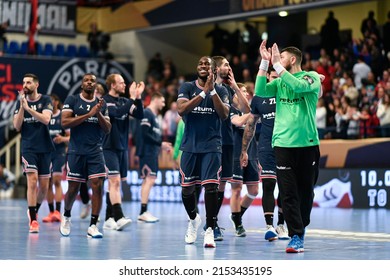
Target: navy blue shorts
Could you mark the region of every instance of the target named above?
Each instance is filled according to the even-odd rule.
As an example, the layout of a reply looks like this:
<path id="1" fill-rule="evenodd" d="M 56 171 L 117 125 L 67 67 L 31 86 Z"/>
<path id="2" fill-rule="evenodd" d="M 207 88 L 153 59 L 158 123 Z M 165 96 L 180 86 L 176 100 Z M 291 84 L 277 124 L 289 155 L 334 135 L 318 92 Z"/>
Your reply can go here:
<path id="1" fill-rule="evenodd" d="M 259 161 L 261 165 L 262 168 L 261 173 L 261 179 L 265 178 L 276 179 L 276 162 L 274 150 L 271 150 L 267 151 L 263 151 L 259 152 Z"/>
<path id="2" fill-rule="evenodd" d="M 248 164 L 246 168 L 241 168 L 240 163 L 240 161 L 234 161 L 233 173 L 233 177 L 230 181 L 230 182 L 235 183 L 241 183 L 246 184 L 255 183 L 259 183 L 259 175 L 260 169 L 259 164 L 257 160 L 248 160 Z"/>
<path id="3" fill-rule="evenodd" d="M 187 186 L 191 186 L 197 184 L 205 185 L 211 183 L 215 184 L 219 184 L 220 180 L 221 166 L 221 153 L 195 153 L 183 152 L 181 157 L 180 166 L 181 180 L 181 184 L 183 187 Z"/>
<path id="4" fill-rule="evenodd" d="M 91 154 L 86 155 L 68 154 L 67 157 L 67 173 L 66 180 L 70 181 L 74 181 L 83 183 L 87 181 L 86 177 L 87 179 L 99 178 L 106 178 L 107 175 L 106 170 L 105 162 L 103 152 Z"/>
<path id="5" fill-rule="evenodd" d="M 139 177 L 143 179 L 143 178 L 148 177 L 157 177 L 158 167 L 158 157 L 151 156 L 147 156 L 145 157 L 140 157 L 139 170 Z"/>
<path id="6" fill-rule="evenodd" d="M 22 159 L 23 171 L 25 174 L 34 172 L 38 173 L 38 176 L 43 178 L 45 177 L 50 178 L 51 176 L 51 153 L 49 152 L 47 153 L 25 153 L 22 155 Z"/>
<path id="7" fill-rule="evenodd" d="M 103 152 L 106 164 L 106 166 L 108 169 L 108 178 L 113 177 L 120 176 L 122 180 L 126 179 L 127 175 L 128 167 L 128 156 L 127 151 L 120 151 L 104 150 Z"/>
<path id="8" fill-rule="evenodd" d="M 232 180 L 233 172 L 233 150 L 234 146 L 232 145 L 222 145 L 222 166 L 221 181 L 225 182 L 230 180 L 231 178 Z"/>
<path id="9" fill-rule="evenodd" d="M 53 152 L 51 153 L 52 173 L 54 175 L 62 175 L 63 171 L 65 167 L 66 157 L 65 153 L 61 153 Z"/>

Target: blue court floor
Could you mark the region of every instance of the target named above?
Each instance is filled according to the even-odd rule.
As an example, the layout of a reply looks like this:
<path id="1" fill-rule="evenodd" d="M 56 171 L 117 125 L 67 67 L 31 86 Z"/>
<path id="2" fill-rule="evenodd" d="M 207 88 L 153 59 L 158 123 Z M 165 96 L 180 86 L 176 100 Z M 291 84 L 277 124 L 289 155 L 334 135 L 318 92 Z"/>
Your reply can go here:
<path id="1" fill-rule="evenodd" d="M 124 202 L 123 207 L 125 215 L 133 219 L 133 223 L 122 232 L 112 231 L 103 231 L 104 235 L 103 239 L 90 239 L 86 237 L 89 219 L 83 220 L 79 218 L 80 202 L 76 201 L 72 213 L 72 230 L 69 237 L 62 237 L 59 232 L 59 223 L 47 224 L 40 222 L 40 234 L 28 234 L 27 203 L 24 199 L 9 200 L 0 200 L 0 260 L 7 260 L 390 260 L 390 211 L 383 209 L 360 209 L 314 208 L 312 212 L 312 220 L 305 237 L 305 252 L 298 254 L 285 254 L 285 248 L 288 242 L 279 240 L 272 242 L 264 240 L 264 223 L 262 207 L 253 205 L 243 216 L 243 224 L 247 231 L 247 237 L 235 237 L 229 217 L 230 208 L 227 204 L 223 206 L 219 215 L 219 225 L 224 228 L 224 240 L 217 243 L 217 249 L 203 248 L 202 228 L 198 233 L 198 239 L 194 245 L 185 245 L 184 237 L 187 226 L 187 218 L 182 203 L 149 203 L 149 211 L 160 218 L 160 222 L 153 224 L 145 224 L 136 221 L 140 206 L 138 202 Z M 45 202 L 40 208 L 39 221 L 49 212 Z M 204 218 L 204 206 L 200 205 L 202 221 Z M 100 219 L 104 220 L 104 208 Z M 102 228 L 102 222 L 98 227 Z"/>

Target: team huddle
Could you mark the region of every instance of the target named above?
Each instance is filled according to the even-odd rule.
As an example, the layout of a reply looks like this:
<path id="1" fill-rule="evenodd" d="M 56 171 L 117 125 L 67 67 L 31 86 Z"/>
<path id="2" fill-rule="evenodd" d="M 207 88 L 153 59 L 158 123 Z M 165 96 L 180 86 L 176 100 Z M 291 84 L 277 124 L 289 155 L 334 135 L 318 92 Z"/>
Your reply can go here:
<path id="1" fill-rule="evenodd" d="M 218 223 L 218 214 L 223 201 L 226 182 L 230 183 L 232 190 L 230 201 L 231 213 L 229 217 L 234 227 L 236 237 L 246 237 L 246 232 L 242 220 L 243 215 L 258 194 L 261 180 L 263 193 L 262 204 L 266 226 L 265 239 L 271 241 L 278 239 L 290 240 L 286 248 L 287 253 L 304 252 L 305 227 L 310 224 L 310 214 L 313 201 L 313 188 L 318 176 L 319 142 L 315 119 L 316 106 L 321 86 L 320 76 L 315 72 L 306 72 L 301 70 L 302 54 L 296 47 L 289 47 L 279 51 L 277 44 L 268 49 L 264 40 L 260 46 L 261 61 L 255 85 L 255 96 L 250 100 L 246 85 L 235 81 L 234 75 L 227 59 L 221 56 L 201 57 L 197 66 L 197 80 L 183 83 L 178 92 L 177 105 L 184 127 L 180 145 L 180 168 L 182 192 L 182 202 L 189 219 L 185 239 L 186 244 L 195 244 L 202 221 L 198 211 L 199 189 L 204 189 L 204 202 L 206 217 L 204 225 L 204 247 L 216 248 L 216 241 L 223 241 L 223 232 Z M 103 238 L 98 226 L 99 216 L 103 202 L 103 181 L 108 179 L 108 191 L 106 195 L 106 216 L 102 229 L 121 231 L 133 222 L 122 213 L 121 182 L 126 179 L 128 167 L 128 152 L 129 116 L 138 120 L 137 139 L 137 154 L 140 160 L 139 174 L 143 181 L 141 189 L 141 207 L 138 221 L 155 224 L 159 219 L 150 213 L 147 208 L 150 190 L 154 184 L 158 168 L 158 158 L 161 148 L 171 151 L 171 143 L 163 141 L 157 116 L 165 104 L 164 96 L 158 92 L 152 95 L 150 105 L 144 109 L 142 98 L 145 84 L 133 82 L 129 88 L 130 99 L 123 97 L 126 85 L 121 75 L 112 73 L 106 78 L 107 94 L 101 96 L 96 92 L 97 80 L 94 74 L 84 74 L 80 94 L 67 97 L 61 109 L 59 98 L 38 93 L 39 79 L 33 74 L 26 74 L 23 79 L 23 87 L 14 117 L 14 127 L 21 132 L 23 170 L 27 177 L 27 195 L 29 226 L 29 233 L 39 233 L 38 211 L 43 201 L 47 199 L 50 212 L 43 222 L 60 222 L 60 232 L 63 237 L 71 234 L 71 211 L 78 194 L 82 195 L 82 189 L 92 189 L 90 223 L 86 236 L 93 238 Z M 64 210 L 61 215 L 61 168 L 65 163 L 68 186 L 64 201 Z M 277 224 L 274 228 L 275 191 L 276 181 L 279 187 Z M 246 196 L 240 196 L 243 185 L 247 187 Z"/>

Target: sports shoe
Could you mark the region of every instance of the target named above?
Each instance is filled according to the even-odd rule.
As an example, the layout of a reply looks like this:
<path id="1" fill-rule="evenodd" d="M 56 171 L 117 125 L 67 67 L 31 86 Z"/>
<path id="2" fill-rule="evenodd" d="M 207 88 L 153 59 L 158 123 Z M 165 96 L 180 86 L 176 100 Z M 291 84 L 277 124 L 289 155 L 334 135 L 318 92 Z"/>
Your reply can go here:
<path id="1" fill-rule="evenodd" d="M 59 211 L 55 210 L 52 214 L 52 222 L 61 222 L 61 213 Z"/>
<path id="2" fill-rule="evenodd" d="M 30 223 L 29 232 L 30 233 L 39 233 L 39 225 L 38 221 L 34 220 Z"/>
<path id="3" fill-rule="evenodd" d="M 304 252 L 304 246 L 303 241 L 298 235 L 294 235 L 291 239 L 286 248 L 286 253 L 297 253 Z"/>
<path id="4" fill-rule="evenodd" d="M 83 204 L 82 207 L 81 211 L 80 216 L 81 219 L 85 219 L 86 218 L 90 215 L 91 205 L 90 203 L 86 204 Z"/>
<path id="5" fill-rule="evenodd" d="M 282 224 L 280 224 L 276 227 L 276 231 L 278 235 L 278 239 L 283 240 L 287 240 L 289 239 L 288 232 L 287 228 Z"/>
<path id="6" fill-rule="evenodd" d="M 117 221 L 116 220 L 117 229 L 115 230 L 120 231 L 121 231 L 127 227 L 131 225 L 132 220 L 128 218 L 122 217 L 122 218 Z"/>
<path id="7" fill-rule="evenodd" d="M 150 212 L 147 211 L 138 216 L 138 221 L 144 222 L 147 223 L 154 223 L 159 221 L 159 219 L 158 218 L 153 216 Z"/>
<path id="8" fill-rule="evenodd" d="M 217 224 L 216 227 L 214 229 L 214 240 L 217 241 L 222 241 L 223 239 L 223 231 L 224 229 L 219 227 Z"/>
<path id="9" fill-rule="evenodd" d="M 185 241 L 187 244 L 191 244 L 195 242 L 197 238 L 197 231 L 201 223 L 201 219 L 199 214 L 196 214 L 196 216 L 194 220 L 189 219 L 187 231 L 185 237 Z"/>
<path id="10" fill-rule="evenodd" d="M 105 221 L 103 225 L 103 229 L 106 230 L 117 230 L 118 227 L 116 222 L 115 222 L 114 218 L 111 217 Z"/>
<path id="11" fill-rule="evenodd" d="M 246 232 L 243 226 L 241 225 L 240 225 L 236 228 L 235 233 L 235 235 L 238 237 L 244 237 L 246 236 Z"/>
<path id="12" fill-rule="evenodd" d="M 269 241 L 273 241 L 278 239 L 278 235 L 275 230 L 275 228 L 271 225 L 267 225 L 267 227 L 265 235 L 265 239 Z"/>
<path id="13" fill-rule="evenodd" d="M 103 235 L 99 230 L 96 225 L 92 224 L 94 225 L 89 226 L 87 233 L 87 237 L 92 238 L 102 238 L 103 236 Z"/>
<path id="14" fill-rule="evenodd" d="M 54 221 L 52 220 L 53 216 L 53 212 L 49 212 L 49 214 L 45 217 L 42 219 L 42 222 L 46 223 L 50 223 Z"/>
<path id="15" fill-rule="evenodd" d="M 207 248 L 216 248 L 216 245 L 214 235 L 213 229 L 210 227 L 208 227 L 205 232 L 204 235 L 204 247 Z"/>
<path id="16" fill-rule="evenodd" d="M 60 227 L 60 232 L 62 236 L 69 236 L 71 227 L 71 219 L 70 217 L 62 216 Z"/>

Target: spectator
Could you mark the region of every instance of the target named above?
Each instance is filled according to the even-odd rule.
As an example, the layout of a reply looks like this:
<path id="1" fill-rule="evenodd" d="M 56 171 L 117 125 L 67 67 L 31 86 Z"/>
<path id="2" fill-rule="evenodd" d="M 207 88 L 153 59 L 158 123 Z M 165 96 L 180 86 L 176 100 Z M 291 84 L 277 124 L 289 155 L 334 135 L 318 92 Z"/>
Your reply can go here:
<path id="1" fill-rule="evenodd" d="M 320 31 L 321 39 L 321 44 L 323 48 L 325 48 L 326 52 L 330 55 L 333 54 L 333 50 L 338 48 L 340 45 L 339 28 L 339 24 L 338 20 L 334 17 L 334 13 L 333 11 L 329 11 L 328 16 L 326 20 L 324 25 L 321 28 L 321 33 Z"/>
<path id="2" fill-rule="evenodd" d="M 9 26 L 9 20 L 4 22 L 0 25 L 0 55 L 1 57 L 4 53 L 4 48 L 7 42 L 7 37 L 6 39 L 5 33 L 6 33 Z"/>
<path id="3" fill-rule="evenodd" d="M 316 122 L 319 138 L 320 139 L 324 139 L 325 131 L 326 131 L 326 127 L 327 111 L 325 107 L 324 99 L 320 97 L 317 103 L 316 114 Z"/>
<path id="4" fill-rule="evenodd" d="M 0 163 L 0 197 L 3 198 L 11 198 L 14 190 L 15 176 L 11 171 L 4 167 L 3 163 Z"/>
<path id="5" fill-rule="evenodd" d="M 90 31 L 87 36 L 87 40 L 89 43 L 91 56 L 94 57 L 98 57 L 99 53 L 101 51 L 100 38 L 101 34 L 102 36 L 102 31 L 98 30 L 97 24 L 94 21 L 90 26 Z"/>
<path id="6" fill-rule="evenodd" d="M 370 66 L 367 65 L 362 55 L 359 55 L 357 62 L 354 65 L 352 69 L 353 74 L 355 75 L 354 80 L 355 85 L 358 90 L 360 90 L 362 86 L 362 79 L 367 79 L 368 77 L 369 72 L 371 72 L 371 70 Z"/>
<path id="7" fill-rule="evenodd" d="M 214 28 L 208 32 L 205 36 L 207 38 L 211 38 L 212 40 L 212 47 L 211 56 L 219 55 L 223 55 L 226 54 L 227 50 L 227 45 L 230 35 L 230 34 L 227 30 L 220 28 L 219 24 L 215 22 Z"/>
<path id="8" fill-rule="evenodd" d="M 162 128 L 163 126 L 163 133 L 164 141 L 166 141 L 172 143 L 172 146 L 175 142 L 176 132 L 178 123 L 181 118 L 178 113 L 177 107 L 177 103 L 176 102 L 172 102 L 170 106 L 170 109 L 164 114 Z"/>
<path id="9" fill-rule="evenodd" d="M 376 28 L 377 24 L 377 23 L 374 17 L 375 14 L 374 11 L 370 10 L 368 14 L 368 17 L 363 20 L 361 24 L 361 29 L 360 29 L 363 36 L 364 37 L 365 37 L 371 32 L 373 28 Z"/>
<path id="10" fill-rule="evenodd" d="M 381 136 L 384 137 L 390 137 L 390 95 L 389 93 L 385 93 L 383 97 L 383 101 L 379 103 L 377 113 L 376 112 L 378 119 L 379 117 L 381 132 Z"/>
<path id="11" fill-rule="evenodd" d="M 383 45 L 385 53 L 385 57 L 387 58 L 387 67 L 389 67 L 390 66 L 389 63 L 388 56 L 390 53 L 390 11 L 388 11 L 387 16 L 387 20 L 385 24 L 383 26 L 382 33 L 383 41 Z"/>

